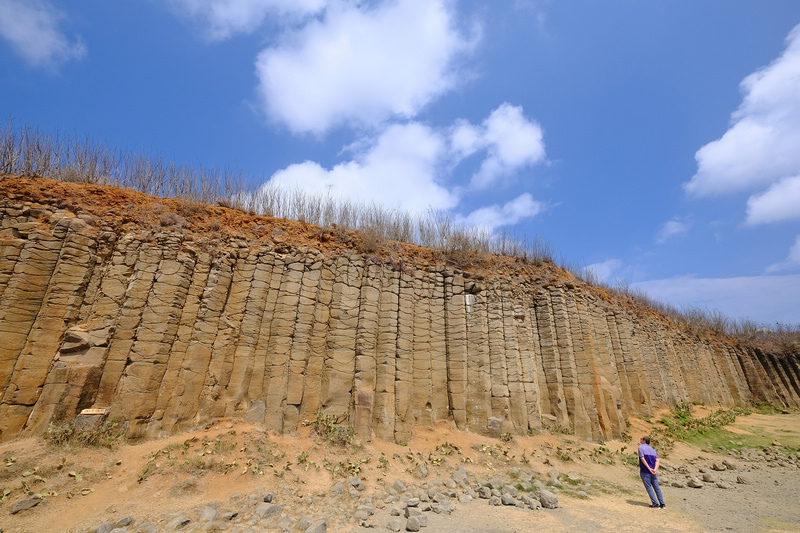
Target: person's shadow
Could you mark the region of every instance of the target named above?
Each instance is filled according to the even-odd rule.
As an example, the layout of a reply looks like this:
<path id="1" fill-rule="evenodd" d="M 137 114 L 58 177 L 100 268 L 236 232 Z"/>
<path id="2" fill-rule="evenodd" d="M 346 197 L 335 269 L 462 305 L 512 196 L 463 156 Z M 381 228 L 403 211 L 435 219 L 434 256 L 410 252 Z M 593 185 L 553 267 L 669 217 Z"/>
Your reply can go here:
<path id="1" fill-rule="evenodd" d="M 649 503 L 642 502 L 641 500 L 631 500 L 629 499 L 625 501 L 630 505 L 644 507 L 650 507 Z"/>

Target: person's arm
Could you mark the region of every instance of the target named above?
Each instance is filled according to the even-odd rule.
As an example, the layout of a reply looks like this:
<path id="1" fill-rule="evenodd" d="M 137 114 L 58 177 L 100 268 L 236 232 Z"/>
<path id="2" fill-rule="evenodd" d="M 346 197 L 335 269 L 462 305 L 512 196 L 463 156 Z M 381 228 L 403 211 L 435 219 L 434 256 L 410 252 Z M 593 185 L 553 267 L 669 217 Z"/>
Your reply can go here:
<path id="1" fill-rule="evenodd" d="M 657 456 L 656 458 L 654 468 L 651 469 L 651 473 L 652 473 L 657 476 L 660 463 L 660 460 Z"/>

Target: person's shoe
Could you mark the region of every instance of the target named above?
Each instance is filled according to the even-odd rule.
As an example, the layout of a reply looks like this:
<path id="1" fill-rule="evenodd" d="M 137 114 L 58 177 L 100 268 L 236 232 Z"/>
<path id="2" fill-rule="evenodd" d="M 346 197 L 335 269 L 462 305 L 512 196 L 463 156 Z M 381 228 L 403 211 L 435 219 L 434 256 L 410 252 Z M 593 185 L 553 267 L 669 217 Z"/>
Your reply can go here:
<path id="1" fill-rule="evenodd" d="M 665 509 L 665 504 L 661 503 L 663 504 L 660 504 L 660 509 Z"/>
<path id="2" fill-rule="evenodd" d="M 648 507 L 656 509 L 660 508 L 660 505 L 658 504 L 652 504 Z"/>

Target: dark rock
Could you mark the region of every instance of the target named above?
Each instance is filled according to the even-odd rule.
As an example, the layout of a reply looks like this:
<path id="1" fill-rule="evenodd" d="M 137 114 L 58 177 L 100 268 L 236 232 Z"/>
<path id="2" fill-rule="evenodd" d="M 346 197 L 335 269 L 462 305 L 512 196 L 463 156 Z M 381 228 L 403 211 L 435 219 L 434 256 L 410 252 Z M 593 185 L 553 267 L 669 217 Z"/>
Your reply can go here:
<path id="1" fill-rule="evenodd" d="M 16 514 L 21 511 L 32 508 L 38 505 L 42 500 L 38 498 L 31 498 L 29 499 L 21 500 L 14 503 L 12 507 L 11 514 Z"/>
<path id="2" fill-rule="evenodd" d="M 278 515 L 282 512 L 282 506 L 270 503 L 262 502 L 256 508 L 255 512 L 258 517 L 262 519 L 268 518 L 273 516 Z"/>
<path id="3" fill-rule="evenodd" d="M 537 491 L 536 496 L 540 502 L 543 508 L 550 509 L 554 509 L 558 507 L 558 497 L 551 492 L 545 489 L 540 489 L 542 490 Z"/>

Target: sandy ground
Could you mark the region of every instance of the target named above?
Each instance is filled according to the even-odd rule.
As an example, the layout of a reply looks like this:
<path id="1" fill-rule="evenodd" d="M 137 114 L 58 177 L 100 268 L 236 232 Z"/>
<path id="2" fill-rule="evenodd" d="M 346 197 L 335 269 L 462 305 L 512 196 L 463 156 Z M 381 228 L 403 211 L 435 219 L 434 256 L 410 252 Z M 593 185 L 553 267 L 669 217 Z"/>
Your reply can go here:
<path id="1" fill-rule="evenodd" d="M 649 423 L 633 418 L 630 442 L 589 443 L 564 434 L 517 437 L 508 443 L 454 430 L 445 424 L 432 428 L 418 428 L 408 446 L 380 441 L 342 448 L 325 443 L 308 428 L 291 437 L 278 437 L 239 421 L 221 421 L 211 427 L 159 440 L 118 446 L 113 449 L 54 447 L 38 438 L 21 439 L 1 445 L 0 487 L 9 490 L 0 504 L 0 528 L 1 532 L 91 531 L 101 523 L 129 516 L 163 527 L 173 512 L 194 512 L 213 501 L 223 508 L 242 510 L 242 498 L 259 490 L 273 492 L 287 515 L 320 514 L 330 517 L 328 531 L 384 531 L 391 505 L 375 513 L 372 530 L 359 527 L 351 516 L 357 502 L 331 497 L 331 486 L 358 474 L 366 488 L 364 494 L 387 495 L 396 479 L 416 485 L 451 476 L 460 463 L 479 480 L 506 475 L 513 468 L 532 471 L 539 480 L 546 480 L 549 472 L 576 473 L 589 488 L 589 499 L 581 499 L 566 490 L 559 492 L 559 509 L 531 511 L 510 507 L 491 507 L 483 499 L 457 505 L 452 515 L 429 514 L 427 531 L 506 533 L 529 531 L 655 531 L 674 532 L 717 531 L 800 532 L 800 468 L 768 462 L 740 462 L 736 471 L 720 472 L 718 478 L 729 481 L 733 488 L 726 490 L 710 485 L 700 489 L 670 487 L 669 482 L 682 476 L 668 470 L 684 465 L 707 465 L 730 457 L 678 443 L 665 459 L 661 477 L 667 510 L 652 510 L 635 468 L 623 463 L 624 456 L 634 451 L 639 435 L 649 432 Z M 760 435 L 784 442 L 783 453 L 796 453 L 800 435 L 800 414 L 740 416 L 730 431 Z M 11 515 L 14 503 L 29 497 L 26 490 L 44 496 L 38 506 Z M 428 464 L 428 478 L 417 478 L 420 463 Z M 745 478 L 748 484 L 736 484 L 737 475 Z"/>

